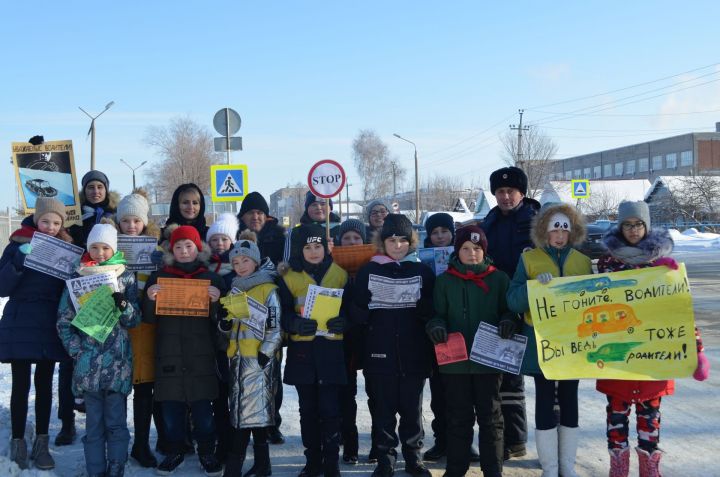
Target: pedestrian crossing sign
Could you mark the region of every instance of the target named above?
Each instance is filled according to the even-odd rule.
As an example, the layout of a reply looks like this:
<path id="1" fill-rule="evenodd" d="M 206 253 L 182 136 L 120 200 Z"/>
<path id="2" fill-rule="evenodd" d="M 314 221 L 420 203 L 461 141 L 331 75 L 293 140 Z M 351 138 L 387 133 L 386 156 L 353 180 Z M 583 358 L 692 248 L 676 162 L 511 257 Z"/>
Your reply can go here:
<path id="1" fill-rule="evenodd" d="M 589 184 L 589 180 L 585 179 L 578 180 L 571 180 L 571 192 L 572 198 L 577 199 L 582 199 L 590 197 Z"/>
<path id="2" fill-rule="evenodd" d="M 213 202 L 234 201 L 241 201 L 247 193 L 248 185 L 247 165 L 234 164 L 230 165 L 211 165 L 211 194 Z"/>

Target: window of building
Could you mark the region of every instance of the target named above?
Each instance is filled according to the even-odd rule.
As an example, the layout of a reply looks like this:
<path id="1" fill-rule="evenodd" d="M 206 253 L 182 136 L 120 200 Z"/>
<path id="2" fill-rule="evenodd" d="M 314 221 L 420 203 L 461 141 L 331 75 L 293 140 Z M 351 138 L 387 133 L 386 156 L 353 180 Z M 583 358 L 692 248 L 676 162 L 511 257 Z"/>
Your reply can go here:
<path id="1" fill-rule="evenodd" d="M 652 170 L 656 171 L 659 170 L 663 169 L 663 157 L 660 155 L 656 156 L 653 156 L 652 161 Z"/>
<path id="2" fill-rule="evenodd" d="M 625 170 L 626 174 L 631 175 L 635 173 L 635 164 L 636 166 L 635 160 L 630 160 L 626 162 L 626 165 Z"/>
<path id="3" fill-rule="evenodd" d="M 582 172 L 581 169 L 576 169 L 575 171 L 574 169 L 573 175 L 575 179 L 579 179 L 583 177 L 581 176 Z"/>
<path id="4" fill-rule="evenodd" d="M 586 179 L 590 179 L 592 178 L 591 173 L 591 168 L 587 167 L 589 168 L 584 168 L 583 173 L 583 178 Z"/>
<path id="5" fill-rule="evenodd" d="M 604 168 L 603 175 L 603 177 L 611 177 L 612 175 L 612 164 L 606 164 L 602 167 Z"/>
<path id="6" fill-rule="evenodd" d="M 565 174 L 565 180 L 571 180 L 572 178 L 572 171 L 566 171 Z"/>
<path id="7" fill-rule="evenodd" d="M 671 154 L 667 154 L 666 157 L 666 164 L 667 168 L 676 168 L 677 166 L 677 154 L 673 153 Z"/>
<path id="8" fill-rule="evenodd" d="M 601 166 L 595 166 L 593 172 L 593 178 L 596 179 L 600 179 L 602 176 L 601 170 Z"/>
<path id="9" fill-rule="evenodd" d="M 648 158 L 641 158 L 639 159 L 638 160 L 638 171 L 641 172 L 647 172 L 648 170 Z"/>
<path id="10" fill-rule="evenodd" d="M 693 151 L 689 150 L 687 151 L 682 151 L 680 154 L 680 165 L 683 166 L 692 166 L 693 164 Z"/>
<path id="11" fill-rule="evenodd" d="M 623 167 L 624 163 L 620 162 L 614 165 L 615 176 L 622 176 L 623 174 Z"/>

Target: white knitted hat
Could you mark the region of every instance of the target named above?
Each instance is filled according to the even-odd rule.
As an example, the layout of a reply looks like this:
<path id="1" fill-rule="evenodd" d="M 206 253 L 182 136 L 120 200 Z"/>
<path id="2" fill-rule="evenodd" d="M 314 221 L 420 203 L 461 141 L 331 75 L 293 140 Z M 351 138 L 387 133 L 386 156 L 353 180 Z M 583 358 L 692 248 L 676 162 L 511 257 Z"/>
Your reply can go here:
<path id="1" fill-rule="evenodd" d="M 125 216 L 133 216 L 137 217 L 142 221 L 144 225 L 148 225 L 148 220 L 149 206 L 146 198 L 139 194 L 134 193 L 126 196 L 118 203 L 116 216 L 118 224 Z"/>
<path id="2" fill-rule="evenodd" d="M 88 235 L 87 244 L 88 251 L 92 245 L 96 243 L 101 243 L 106 244 L 112 248 L 113 252 L 117 252 L 117 230 L 112 224 L 95 224 Z"/>
<path id="3" fill-rule="evenodd" d="M 206 241 L 209 243 L 212 236 L 218 234 L 227 235 L 233 244 L 236 240 L 237 234 L 239 227 L 237 218 L 234 214 L 225 212 L 220 215 L 214 223 L 210 226 L 206 235 Z"/>

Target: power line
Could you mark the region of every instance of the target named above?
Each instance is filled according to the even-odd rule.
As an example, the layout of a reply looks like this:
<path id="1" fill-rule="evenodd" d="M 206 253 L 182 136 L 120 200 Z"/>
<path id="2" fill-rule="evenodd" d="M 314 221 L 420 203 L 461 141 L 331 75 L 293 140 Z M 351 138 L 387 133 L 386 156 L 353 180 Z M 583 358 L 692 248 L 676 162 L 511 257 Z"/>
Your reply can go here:
<path id="1" fill-rule="evenodd" d="M 704 114 L 720 112 L 720 109 L 715 109 L 713 110 L 669 113 L 627 113 L 623 114 L 619 113 L 602 114 L 582 113 L 574 114 L 575 116 L 596 117 L 655 117 L 674 116 Z M 534 110 L 532 111 L 543 114 L 558 114 L 557 112 Z"/>
<path id="2" fill-rule="evenodd" d="M 446 147 L 432 151 L 423 155 L 423 157 L 430 157 L 442 152 L 444 152 L 454 148 L 488 132 L 500 125 L 506 122 L 510 119 L 513 118 L 515 113 L 513 113 L 502 119 L 490 126 L 483 130 L 456 143 Z"/>
<path id="3" fill-rule="evenodd" d="M 563 101 L 541 105 L 530 108 L 526 108 L 529 110 L 537 108 L 542 108 L 575 102 L 607 95 L 659 82 L 678 77 L 680 76 L 720 65 L 720 63 L 715 63 L 708 65 L 661 78 L 636 84 L 629 86 L 605 92 Z"/>

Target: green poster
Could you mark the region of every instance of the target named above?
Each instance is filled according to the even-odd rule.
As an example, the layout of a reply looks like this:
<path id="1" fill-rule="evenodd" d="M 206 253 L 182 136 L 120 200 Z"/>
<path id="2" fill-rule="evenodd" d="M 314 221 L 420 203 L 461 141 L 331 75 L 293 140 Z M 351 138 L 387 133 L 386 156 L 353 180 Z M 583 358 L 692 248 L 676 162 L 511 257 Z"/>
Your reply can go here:
<path id="1" fill-rule="evenodd" d="M 112 297 L 113 291 L 109 286 L 103 285 L 93 292 L 88 300 L 84 303 L 75 317 L 72 321 L 71 324 L 103 344 L 118 322 L 121 312 L 116 308 L 115 303 Z"/>

